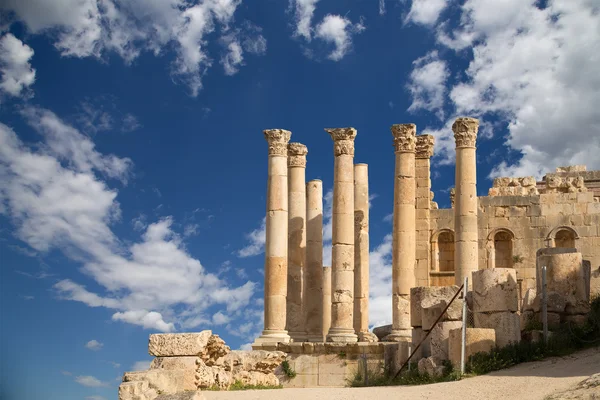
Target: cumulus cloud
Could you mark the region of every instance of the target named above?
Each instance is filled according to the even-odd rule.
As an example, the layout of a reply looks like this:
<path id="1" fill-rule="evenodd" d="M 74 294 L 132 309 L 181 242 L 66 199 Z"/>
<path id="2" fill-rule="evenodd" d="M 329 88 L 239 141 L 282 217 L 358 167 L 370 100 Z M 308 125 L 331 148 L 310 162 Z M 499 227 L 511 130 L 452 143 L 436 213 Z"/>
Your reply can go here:
<path id="1" fill-rule="evenodd" d="M 516 162 L 502 162 L 494 168 L 491 177 L 506 175 L 533 175 L 538 177 L 560 165 L 587 164 L 589 168 L 600 169 L 600 162 L 596 155 L 600 150 L 600 118 L 596 105 L 600 100 L 600 76 L 596 73 L 600 59 L 600 7 L 592 1 L 551 0 L 544 4 L 534 0 L 512 0 L 500 2 L 489 0 L 467 0 L 462 6 L 458 20 L 446 20 L 436 31 L 438 43 L 456 51 L 472 53 L 467 70 L 456 72 L 459 81 L 448 89 L 451 120 L 457 115 L 471 115 L 479 118 L 483 125 L 481 137 L 496 134 L 489 120 L 499 121 L 497 128 L 509 131 L 504 140 L 508 150 L 514 152 Z M 450 128 L 451 121 L 446 121 L 444 128 L 430 127 L 423 133 L 436 133 L 436 153 L 445 162 L 453 162 L 454 152 L 449 145 L 452 141 Z"/>
<path id="2" fill-rule="evenodd" d="M 392 302 L 391 298 L 392 292 L 392 235 L 389 234 L 384 237 L 383 241 L 370 252 L 369 257 L 370 266 L 369 273 L 369 323 L 370 327 L 390 324 L 392 320 Z"/>
<path id="3" fill-rule="evenodd" d="M 256 229 L 247 234 L 246 237 L 249 242 L 249 244 L 243 248 L 237 251 L 238 257 L 244 258 L 258 255 L 264 252 L 264 247 L 266 235 L 266 217 L 262 219 L 262 220 L 259 228 Z"/>
<path id="4" fill-rule="evenodd" d="M 150 367 L 152 361 L 150 360 L 146 360 L 142 361 L 138 361 L 134 363 L 130 369 L 132 371 L 141 371 L 148 370 Z"/>
<path id="5" fill-rule="evenodd" d="M 9 32 L 0 38 L 0 72 L 1 76 L 0 83 L 0 92 L 16 97 L 27 93 L 27 89 L 35 82 L 36 70 L 31 66 L 30 61 L 34 54 L 34 50 Z"/>
<path id="6" fill-rule="evenodd" d="M 352 45 L 352 35 L 363 31 L 366 27 L 360 22 L 354 25 L 349 19 L 336 15 L 327 14 L 316 28 L 316 37 L 334 45 L 334 50 L 329 54 L 328 58 L 334 61 L 339 61 L 348 53 Z"/>
<path id="7" fill-rule="evenodd" d="M 174 80 L 187 85 L 192 96 L 196 96 L 202 87 L 202 78 L 213 63 L 207 51 L 209 41 L 208 35 L 214 32 L 225 34 L 231 30 L 234 15 L 241 2 L 240 0 L 203 0 L 199 2 L 183 2 L 179 0 L 125 0 L 121 1 L 109 0 L 56 0 L 50 5 L 46 0 L 6 0 L 0 4 L 0 10 L 11 11 L 15 21 L 23 22 L 31 34 L 48 34 L 61 55 L 71 57 L 92 57 L 107 60 L 111 51 L 117 54 L 128 64 L 132 63 L 143 52 L 147 51 L 159 56 L 167 52 L 171 47 L 175 48 L 176 56 L 172 63 L 171 74 Z"/>
<path id="8" fill-rule="evenodd" d="M 406 18 L 406 22 L 411 21 L 415 23 L 429 26 L 434 24 L 437 22 L 440 15 L 451 1 L 449 0 L 412 0 L 410 10 Z"/>
<path id="9" fill-rule="evenodd" d="M 175 330 L 178 324 L 192 328 L 191 323 L 209 307 L 222 306 L 229 312 L 235 312 L 248 305 L 255 290 L 256 283 L 249 281 L 238 287 L 231 287 L 223 280 L 206 270 L 198 260 L 190 255 L 185 248 L 181 235 L 174 231 L 172 217 L 166 217 L 144 226 L 139 240 L 125 243 L 114 234 L 110 225 L 120 219 L 120 207 L 117 201 L 117 190 L 109 188 L 97 174 L 120 178 L 127 174 L 131 162 L 127 159 L 99 153 L 89 139 L 48 111 L 40 109 L 27 109 L 22 114 L 44 139 L 32 148 L 25 145 L 9 127 L 0 123 L 0 213 L 8 217 L 13 224 L 15 236 L 40 253 L 56 249 L 81 265 L 80 271 L 93 279 L 103 289 L 94 292 L 72 279 L 60 279 L 53 287 L 61 299 L 83 302 L 91 307 L 102 307 L 113 310 L 112 320 L 134 324 L 150 329 L 167 332 Z"/>
<path id="10" fill-rule="evenodd" d="M 105 387 L 109 386 L 109 384 L 100 380 L 93 376 L 78 376 L 75 378 L 75 382 L 87 387 Z"/>
<path id="11" fill-rule="evenodd" d="M 85 346 L 86 348 L 91 350 L 96 351 L 100 350 L 103 346 L 103 343 L 100 342 L 94 339 L 89 341 L 85 344 Z"/>
<path id="12" fill-rule="evenodd" d="M 347 18 L 340 15 L 328 14 L 315 26 L 311 25 L 318 0 L 290 0 L 290 9 L 294 9 L 295 28 L 293 37 L 304 39 L 309 44 L 313 38 L 319 39 L 326 43 L 334 46 L 334 50 L 329 53 L 328 58 L 333 61 L 339 61 L 349 52 L 352 47 L 352 39 L 353 35 L 360 33 L 366 29 L 361 19 L 358 23 L 353 23 Z M 305 48 L 304 53 L 311 58 L 314 57 L 314 53 L 311 49 Z"/>
<path id="13" fill-rule="evenodd" d="M 88 396 L 84 399 L 89 400 L 108 400 L 105 397 L 96 395 L 92 395 L 94 396 Z"/>
<path id="14" fill-rule="evenodd" d="M 385 0 L 379 0 L 379 13 L 380 15 L 384 15 L 386 13 L 386 9 Z"/>
<path id="15" fill-rule="evenodd" d="M 413 62 L 413 67 L 409 79 L 408 88 L 412 96 L 412 103 L 407 110 L 413 112 L 422 109 L 433 112 L 441 119 L 445 115 L 443 110 L 446 92 L 446 82 L 450 74 L 445 61 L 439 59 L 438 52 L 434 50 Z"/>

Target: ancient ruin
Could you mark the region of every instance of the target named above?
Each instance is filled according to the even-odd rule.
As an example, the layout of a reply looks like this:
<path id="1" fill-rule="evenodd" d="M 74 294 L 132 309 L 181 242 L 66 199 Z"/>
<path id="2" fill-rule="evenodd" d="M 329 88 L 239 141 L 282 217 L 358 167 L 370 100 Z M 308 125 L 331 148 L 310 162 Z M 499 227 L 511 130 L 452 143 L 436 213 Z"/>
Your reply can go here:
<path id="1" fill-rule="evenodd" d="M 435 141 L 432 135 L 418 135 L 415 124 L 398 124 L 391 127 L 395 158 L 392 242 L 391 325 L 369 330 L 369 189 L 367 164 L 354 164 L 356 129 L 350 127 L 325 129 L 333 141 L 334 170 L 332 228 L 332 266 L 323 266 L 323 184 L 319 179 L 306 182 L 307 146 L 290 142 L 291 132 L 278 128 L 263 131 L 268 145 L 264 301 L 264 330 L 254 341 L 251 352 L 233 352 L 213 333 L 152 335 L 149 352 L 157 357 L 150 371 L 125 374 L 121 400 L 156 398 L 152 391 L 161 385 L 182 385 L 193 391 L 215 385 L 226 389 L 233 379 L 289 386 L 343 386 L 346 379 L 362 368 L 385 368 L 393 374 L 411 355 L 421 371 L 434 375 L 439 373 L 445 360 L 460 364 L 463 332 L 466 339 L 465 355 L 521 341 L 523 327 L 540 319 L 541 269 L 547 267 L 548 319 L 551 326 L 567 321 L 581 324 L 589 310 L 590 296 L 600 293 L 600 171 L 587 171 L 585 166 L 560 167 L 537 182 L 534 177 L 496 178 L 487 196 L 477 196 L 476 144 L 479 122 L 474 118 L 460 117 L 452 125 L 456 146 L 455 188 L 449 191 L 451 208 L 439 209 L 431 189 L 431 163 Z M 284 358 L 297 375 L 293 379 L 283 373 L 280 365 Z M 466 277 L 469 281 L 465 297 L 456 295 Z M 465 324 L 466 309 L 473 320 Z"/>

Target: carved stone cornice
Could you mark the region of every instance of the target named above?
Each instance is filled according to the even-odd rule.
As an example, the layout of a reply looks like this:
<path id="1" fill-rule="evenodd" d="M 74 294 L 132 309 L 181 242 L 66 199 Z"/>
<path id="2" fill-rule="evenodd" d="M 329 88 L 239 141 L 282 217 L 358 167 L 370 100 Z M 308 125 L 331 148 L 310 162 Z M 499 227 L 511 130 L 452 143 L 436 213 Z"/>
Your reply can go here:
<path id="1" fill-rule="evenodd" d="M 346 128 L 326 128 L 325 131 L 329 133 L 331 137 L 334 142 L 334 156 L 347 155 L 354 156 L 354 140 L 357 134 L 357 129 L 350 127 Z"/>
<path id="2" fill-rule="evenodd" d="M 269 147 L 268 154 L 274 156 L 283 156 L 287 157 L 288 150 L 287 147 L 289 141 L 291 137 L 291 132 L 286 130 L 280 129 L 268 129 L 263 131 L 264 136 L 268 143 Z"/>
<path id="3" fill-rule="evenodd" d="M 416 137 L 416 158 L 425 159 L 431 158 L 433 155 L 435 140 L 434 136 L 430 135 L 420 135 Z"/>
<path id="4" fill-rule="evenodd" d="M 306 156 L 308 152 L 307 147 L 303 144 L 294 142 L 287 145 L 288 167 L 299 167 L 306 168 Z"/>
<path id="5" fill-rule="evenodd" d="M 478 119 L 467 117 L 460 117 L 455 120 L 452 126 L 453 131 L 457 148 L 472 147 L 474 148 L 476 145 L 476 139 L 478 131 L 479 123 Z"/>
<path id="6" fill-rule="evenodd" d="M 396 124 L 392 125 L 391 129 L 393 136 L 393 140 L 394 144 L 395 152 L 409 152 L 414 153 L 416 148 L 416 125 L 411 123 L 407 124 Z"/>

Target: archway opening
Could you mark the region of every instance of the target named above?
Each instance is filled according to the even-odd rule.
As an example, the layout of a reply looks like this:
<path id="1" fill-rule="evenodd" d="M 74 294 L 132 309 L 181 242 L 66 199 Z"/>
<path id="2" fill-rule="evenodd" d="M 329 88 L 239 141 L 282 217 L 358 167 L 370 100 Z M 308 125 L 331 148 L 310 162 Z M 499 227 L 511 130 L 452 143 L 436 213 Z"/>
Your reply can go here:
<path id="1" fill-rule="evenodd" d="M 555 247 L 562 248 L 575 248 L 575 235 L 573 231 L 566 229 L 562 229 L 556 232 L 555 239 Z"/>
<path id="2" fill-rule="evenodd" d="M 438 239 L 438 255 L 437 259 L 439 264 L 437 270 L 443 272 L 454 272 L 454 236 L 453 232 L 448 231 L 444 231 L 439 234 Z"/>
<path id="3" fill-rule="evenodd" d="M 513 238 L 511 233 L 504 231 L 499 231 L 494 235 L 495 265 L 496 268 L 513 268 Z"/>

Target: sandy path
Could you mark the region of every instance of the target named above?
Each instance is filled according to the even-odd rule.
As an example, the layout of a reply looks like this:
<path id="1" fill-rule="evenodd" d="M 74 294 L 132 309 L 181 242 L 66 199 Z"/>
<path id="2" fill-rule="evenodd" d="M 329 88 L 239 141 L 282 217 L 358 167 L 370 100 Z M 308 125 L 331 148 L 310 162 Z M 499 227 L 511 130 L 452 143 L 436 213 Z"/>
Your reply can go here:
<path id="1" fill-rule="evenodd" d="M 318 388 L 265 390 L 259 391 L 203 392 L 208 400 L 251 399 L 267 400 L 276 399 L 353 400 L 373 399 L 378 400 L 389 400 L 403 398 L 412 399 L 466 400 L 470 399 L 485 400 L 500 399 L 504 400 L 513 399 L 540 400 L 549 395 L 564 391 L 593 374 L 600 372 L 600 348 L 586 350 L 566 357 L 549 359 L 538 362 L 525 363 L 508 369 L 481 376 L 465 379 L 461 381 L 418 386 L 375 387 L 367 388 Z"/>

